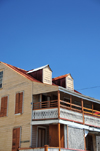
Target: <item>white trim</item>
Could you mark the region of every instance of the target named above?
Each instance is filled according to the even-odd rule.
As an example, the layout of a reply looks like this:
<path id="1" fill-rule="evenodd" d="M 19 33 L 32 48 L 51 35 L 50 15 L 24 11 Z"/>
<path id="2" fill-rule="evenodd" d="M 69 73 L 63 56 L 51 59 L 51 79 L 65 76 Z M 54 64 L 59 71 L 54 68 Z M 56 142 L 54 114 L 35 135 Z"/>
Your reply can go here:
<path id="1" fill-rule="evenodd" d="M 48 67 L 50 68 L 51 72 L 52 71 L 50 67 L 49 66 L 49 64 L 46 65 L 35 69 L 34 69 L 27 72 L 27 74 L 30 73 L 37 71 L 46 67 Z"/>
<path id="2" fill-rule="evenodd" d="M 41 121 L 33 121 L 29 124 L 34 125 L 40 125 L 49 124 L 58 123 L 60 121 L 58 120 L 43 120 Z"/>
<path id="3" fill-rule="evenodd" d="M 59 123 L 67 125 L 71 127 L 82 129 L 87 129 L 85 130 L 93 131 L 100 132 L 100 128 L 96 128 L 85 125 L 80 124 L 68 121 L 65 121 L 60 119 L 59 122 Z"/>
<path id="4" fill-rule="evenodd" d="M 30 146 L 34 145 L 32 143 L 32 141 L 33 129 L 32 125 L 31 124 L 31 128 L 30 141 Z M 31 121 L 32 119 L 33 107 L 33 98 L 34 98 L 32 94 L 32 99 L 31 112 Z"/>
<path id="5" fill-rule="evenodd" d="M 77 96 L 76 97 L 84 99 L 90 101 L 95 102 L 99 104 L 100 104 L 100 100 L 92 98 L 93 97 L 86 96 L 82 94 L 74 92 L 74 91 L 67 90 L 67 89 L 59 86 L 58 89 L 59 87 L 59 91 L 69 94 L 73 96 Z"/>
<path id="6" fill-rule="evenodd" d="M 62 119 L 58 120 L 47 120 L 37 121 L 33 121 L 32 120 L 31 125 L 40 125 L 44 124 L 42 125 L 47 124 L 55 124 L 60 123 L 61 124 L 68 125 L 70 127 L 78 128 L 79 129 L 83 129 L 91 131 L 100 132 L 100 128 L 96 128 L 85 125 L 84 125 L 77 123 L 68 121 L 60 120 Z"/>
<path id="7" fill-rule="evenodd" d="M 18 114 L 14 114 L 17 115 L 21 115 L 21 113 L 16 113 Z"/>
<path id="8" fill-rule="evenodd" d="M 64 125 L 64 147 L 67 148 L 67 125 Z"/>

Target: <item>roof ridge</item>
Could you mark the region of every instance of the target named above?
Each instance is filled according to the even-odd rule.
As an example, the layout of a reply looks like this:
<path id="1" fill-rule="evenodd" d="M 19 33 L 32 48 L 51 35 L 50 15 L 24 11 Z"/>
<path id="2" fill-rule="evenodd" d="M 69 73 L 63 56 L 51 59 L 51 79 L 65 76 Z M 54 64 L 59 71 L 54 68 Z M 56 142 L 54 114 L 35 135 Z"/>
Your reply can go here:
<path id="1" fill-rule="evenodd" d="M 69 74 L 62 75 L 51 79 L 54 80 L 60 79 L 66 77 L 71 73 L 67 73 Z"/>

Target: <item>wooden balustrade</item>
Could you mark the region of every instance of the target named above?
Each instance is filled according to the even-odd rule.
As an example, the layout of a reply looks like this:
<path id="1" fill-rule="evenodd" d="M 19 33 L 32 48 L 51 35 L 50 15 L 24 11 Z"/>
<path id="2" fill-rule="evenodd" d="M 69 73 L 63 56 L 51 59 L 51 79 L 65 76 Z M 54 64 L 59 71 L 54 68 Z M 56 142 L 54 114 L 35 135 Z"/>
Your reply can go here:
<path id="1" fill-rule="evenodd" d="M 64 100 L 60 100 L 60 107 L 63 108 L 71 110 L 78 112 L 84 113 L 83 112 L 85 113 L 83 114 L 87 114 L 96 116 L 100 117 L 100 111 L 96 110 L 93 110 L 93 106 L 92 108 L 89 108 L 83 107 L 83 109 L 82 109 L 82 105 L 72 104 L 74 103 L 63 101 Z M 52 108 L 57 108 L 58 106 L 58 100 L 49 100 L 51 101 L 46 101 L 33 103 L 33 110 L 41 109 Z"/>
<path id="2" fill-rule="evenodd" d="M 67 102 L 60 100 L 60 107 L 67 109 L 74 110 L 75 111 L 82 112 L 82 106 L 77 105 L 69 102 Z"/>
<path id="3" fill-rule="evenodd" d="M 51 108 L 58 107 L 58 100 L 49 100 L 51 101 L 46 101 L 33 103 L 33 110 L 45 108 Z"/>
<path id="4" fill-rule="evenodd" d="M 83 107 L 85 115 L 86 114 L 88 114 L 100 117 L 100 111 L 97 110 L 93 110 L 93 107 L 92 109 L 84 107 Z"/>

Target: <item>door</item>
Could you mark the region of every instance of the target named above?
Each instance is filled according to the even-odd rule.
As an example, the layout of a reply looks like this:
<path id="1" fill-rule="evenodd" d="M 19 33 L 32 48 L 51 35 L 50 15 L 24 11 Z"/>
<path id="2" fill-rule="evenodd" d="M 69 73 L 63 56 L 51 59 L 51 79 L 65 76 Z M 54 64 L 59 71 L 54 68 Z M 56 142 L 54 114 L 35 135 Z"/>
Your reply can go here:
<path id="1" fill-rule="evenodd" d="M 46 131 L 45 128 L 38 128 L 38 147 L 43 147 L 45 144 L 46 137 L 45 139 L 46 135 Z"/>
<path id="2" fill-rule="evenodd" d="M 12 143 L 12 151 L 18 151 L 18 150 L 20 143 L 20 128 L 14 128 L 13 130 Z"/>
<path id="3" fill-rule="evenodd" d="M 93 139 L 92 135 L 90 135 L 88 134 L 86 138 L 86 149 L 90 151 L 93 151 Z"/>

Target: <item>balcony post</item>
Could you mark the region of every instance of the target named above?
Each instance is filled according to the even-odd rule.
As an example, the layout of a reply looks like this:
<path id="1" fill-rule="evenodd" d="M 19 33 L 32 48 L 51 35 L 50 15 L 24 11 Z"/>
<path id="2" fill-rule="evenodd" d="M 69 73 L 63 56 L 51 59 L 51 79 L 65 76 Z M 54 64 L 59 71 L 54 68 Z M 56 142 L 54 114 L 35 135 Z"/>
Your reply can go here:
<path id="1" fill-rule="evenodd" d="M 93 101 L 92 103 L 92 116 L 93 114 Z"/>
<path id="2" fill-rule="evenodd" d="M 86 142 L 85 133 L 84 136 L 84 148 L 86 151 Z"/>
<path id="3" fill-rule="evenodd" d="M 81 104 L 82 108 L 83 120 L 83 125 L 84 123 L 84 108 L 83 103 L 83 99 L 81 99 Z"/>
<path id="4" fill-rule="evenodd" d="M 60 123 L 58 123 L 58 146 L 60 149 Z"/>
<path id="5" fill-rule="evenodd" d="M 48 145 L 44 145 L 45 151 L 48 151 Z"/>
<path id="6" fill-rule="evenodd" d="M 60 119 L 60 91 L 58 89 L 58 119 Z"/>
<path id="7" fill-rule="evenodd" d="M 72 107 L 72 96 L 70 94 L 70 110 Z"/>

